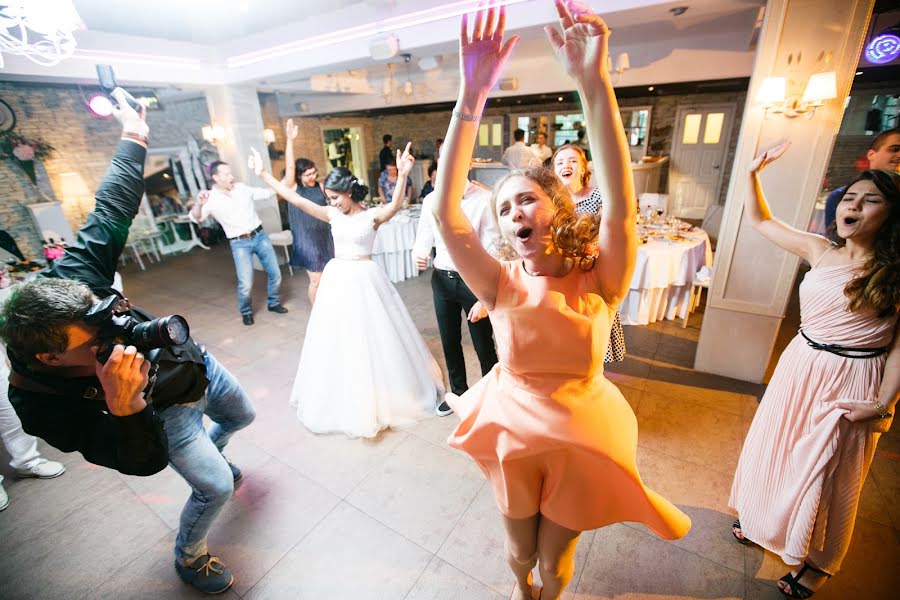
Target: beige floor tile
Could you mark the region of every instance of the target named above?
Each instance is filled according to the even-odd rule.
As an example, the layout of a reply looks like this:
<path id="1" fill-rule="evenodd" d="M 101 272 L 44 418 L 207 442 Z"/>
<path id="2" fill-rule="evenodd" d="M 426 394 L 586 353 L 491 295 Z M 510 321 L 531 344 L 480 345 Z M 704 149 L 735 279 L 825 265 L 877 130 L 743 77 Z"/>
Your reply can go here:
<path id="1" fill-rule="evenodd" d="M 134 557 L 142 553 L 162 537 L 171 535 L 169 528 L 122 483 L 118 487 L 96 496 L 87 504 L 52 526 L 44 529 L 40 535 L 16 547 L 8 547 L 4 537 L 2 559 L 0 563 L 0 598 L 68 598 L 79 592 L 85 593 L 95 588 L 111 577 Z M 10 515 L 2 514 L 0 518 L 6 519 Z"/>
<path id="2" fill-rule="evenodd" d="M 342 502 L 324 519 L 244 596 L 250 600 L 296 598 L 319 598 L 333 600 L 357 600 L 361 599 L 400 600 L 408 594 L 432 558 L 431 554 L 358 510 Z"/>
<path id="3" fill-rule="evenodd" d="M 638 464 L 642 478 L 648 486 L 675 504 L 691 518 L 692 528 L 686 536 L 672 544 L 740 573 L 744 573 L 744 553 L 745 547 L 735 541 L 731 533 L 731 526 L 735 517 L 734 512 L 727 505 L 732 478 L 729 474 L 711 470 L 691 462 L 681 460 L 641 447 L 638 451 Z M 641 525 L 634 524 L 642 531 L 649 531 Z"/>
<path id="4" fill-rule="evenodd" d="M 642 395 L 638 412 L 639 436 L 639 445 L 724 473 L 733 474 L 742 447 L 741 430 L 741 417 L 688 400 L 677 400 L 645 391 Z"/>
<path id="5" fill-rule="evenodd" d="M 484 483 L 484 477 L 480 469 L 470 460 L 413 436 L 408 436 L 397 448 L 376 467 L 369 474 L 346 498 L 347 502 L 431 552 L 437 551 Z"/>
<path id="6" fill-rule="evenodd" d="M 589 561 L 576 590 L 575 600 L 659 598 L 673 599 L 697 598 L 740 599 L 744 594 L 744 582 L 742 574 L 678 548 L 662 540 L 622 525 L 614 525 L 597 531 L 590 553 Z"/>
<path id="7" fill-rule="evenodd" d="M 293 416 L 289 425 L 293 428 L 288 439 L 275 438 L 273 446 L 262 446 L 266 451 L 342 498 L 347 496 L 376 466 L 380 465 L 409 434 L 402 431 L 385 430 L 373 439 L 352 439 L 342 434 L 314 434 L 308 430 Z"/>
<path id="8" fill-rule="evenodd" d="M 128 564 L 114 573 L 107 581 L 87 595 L 83 600 L 157 600 L 161 599 L 172 600 L 195 600 L 203 595 L 182 581 L 175 571 L 173 551 L 174 534 L 163 538 L 140 555 L 130 555 Z M 215 597 L 225 600 L 236 600 L 240 597 L 232 589 L 225 593 Z M 225 563 L 230 569 L 232 565 L 226 559 Z M 235 584 L 240 584 L 240 579 L 236 578 Z"/>
<path id="9" fill-rule="evenodd" d="M 461 571 L 481 582 L 505 597 L 509 597 L 515 583 L 515 579 L 505 559 L 504 550 L 505 533 L 490 485 L 485 484 L 481 489 L 438 552 L 437 556 Z"/>
<path id="10" fill-rule="evenodd" d="M 895 529 L 900 529 L 900 456 L 896 456 L 890 452 L 882 449 L 880 442 L 869 472 L 868 478 L 876 484 L 884 504 L 884 508 Z M 877 521 L 883 521 L 880 517 Z"/>
<path id="11" fill-rule="evenodd" d="M 478 600 L 505 600 L 506 596 L 501 595 L 435 556 L 432 561 L 404 600 L 446 600 L 453 599 Z"/>
<path id="12" fill-rule="evenodd" d="M 19 547 L 26 544 L 33 538 L 44 535 L 48 528 L 53 528 L 56 523 L 65 522 L 91 504 L 124 487 L 114 471 L 85 463 L 79 454 L 63 454 L 41 442 L 39 446 L 45 457 L 63 462 L 67 469 L 64 474 L 51 480 L 29 479 L 20 479 L 6 471 L 2 484 L 8 495 L 10 504 L 0 515 L 0 546 L 7 548 Z M 7 459 L 2 461 L 5 468 Z"/>
<path id="13" fill-rule="evenodd" d="M 247 470 L 231 501 L 217 520 L 210 534 L 208 547 L 228 564 L 237 579 L 234 590 L 239 595 L 243 595 L 258 581 L 292 548 L 320 522 L 340 502 L 338 497 L 279 461 L 271 459 L 259 467 Z"/>

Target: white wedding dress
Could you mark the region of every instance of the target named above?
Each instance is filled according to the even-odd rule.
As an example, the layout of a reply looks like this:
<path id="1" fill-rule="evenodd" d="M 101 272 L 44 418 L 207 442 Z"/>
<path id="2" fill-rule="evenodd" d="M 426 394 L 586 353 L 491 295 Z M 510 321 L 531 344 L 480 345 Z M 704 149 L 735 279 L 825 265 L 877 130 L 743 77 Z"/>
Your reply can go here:
<path id="1" fill-rule="evenodd" d="M 353 437 L 374 437 L 381 429 L 407 426 L 433 415 L 445 392 L 441 370 L 415 326 L 400 296 L 380 266 L 370 259 L 376 233 L 371 209 L 348 217 L 332 206 L 328 208 L 336 255 L 324 269 L 308 324 L 290 401 L 302 423 L 314 433 L 341 432 Z"/>

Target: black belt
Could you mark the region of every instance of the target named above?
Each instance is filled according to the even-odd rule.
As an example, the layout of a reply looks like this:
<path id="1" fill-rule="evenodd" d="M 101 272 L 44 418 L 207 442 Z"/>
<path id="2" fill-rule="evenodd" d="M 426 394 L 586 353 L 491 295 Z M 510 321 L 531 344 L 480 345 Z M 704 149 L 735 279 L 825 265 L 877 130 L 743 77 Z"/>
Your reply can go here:
<path id="1" fill-rule="evenodd" d="M 462 279 L 459 273 L 455 271 L 435 268 L 436 272 L 441 274 L 450 279 Z"/>
<path id="2" fill-rule="evenodd" d="M 230 241 L 243 239 L 247 239 L 252 238 L 263 230 L 263 226 L 261 225 L 248 233 L 242 234 L 236 237 L 228 238 Z"/>
<path id="3" fill-rule="evenodd" d="M 829 352 L 836 355 L 848 358 L 870 358 L 879 356 L 887 352 L 889 348 L 886 346 L 878 348 L 852 348 L 835 344 L 823 344 L 810 339 L 801 329 L 799 332 L 806 340 L 808 345 L 814 349 Z"/>

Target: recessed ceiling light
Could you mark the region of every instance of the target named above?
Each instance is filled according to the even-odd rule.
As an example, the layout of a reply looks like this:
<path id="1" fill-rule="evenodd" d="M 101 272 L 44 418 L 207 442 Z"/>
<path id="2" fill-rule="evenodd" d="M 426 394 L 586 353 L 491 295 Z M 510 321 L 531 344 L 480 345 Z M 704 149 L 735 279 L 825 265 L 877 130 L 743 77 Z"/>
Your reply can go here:
<path id="1" fill-rule="evenodd" d="M 561 102 L 565 99 L 561 96 L 557 98 L 559 102 Z"/>
<path id="2" fill-rule="evenodd" d="M 648 91 L 654 91 L 654 86 L 649 86 L 648 89 Z"/>
<path id="3" fill-rule="evenodd" d="M 863 73 L 863 71 L 858 71 L 854 74 L 857 76 L 862 75 Z"/>

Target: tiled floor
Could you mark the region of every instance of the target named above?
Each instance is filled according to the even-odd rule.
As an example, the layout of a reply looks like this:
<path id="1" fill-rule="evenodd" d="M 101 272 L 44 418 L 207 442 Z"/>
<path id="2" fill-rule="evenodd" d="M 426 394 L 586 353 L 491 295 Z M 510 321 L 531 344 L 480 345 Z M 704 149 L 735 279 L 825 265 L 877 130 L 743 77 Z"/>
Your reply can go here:
<path id="1" fill-rule="evenodd" d="M 210 546 L 237 575 L 236 585 L 224 597 L 331 599 L 484 600 L 509 598 L 514 582 L 502 557 L 502 530 L 490 490 L 472 461 L 444 444 L 456 419 L 435 417 L 407 431 L 389 431 L 372 442 L 309 434 L 296 420 L 287 402 L 308 315 L 304 273 L 283 278 L 288 316 L 259 311 L 255 327 L 243 327 L 235 309 L 233 265 L 226 248 L 169 259 L 142 272 L 124 268 L 126 292 L 136 303 L 160 315 L 178 311 L 189 319 L 194 333 L 241 380 L 258 406 L 258 420 L 233 439 L 227 453 L 244 471 L 245 479 L 212 531 Z M 701 314 L 694 315 L 687 330 L 668 322 L 645 328 L 625 327 L 630 358 L 608 370 L 635 410 L 640 424 L 639 463 L 645 482 L 686 510 L 695 523 L 689 535 L 673 544 L 657 539 L 641 526 L 623 523 L 583 535 L 576 554 L 577 572 L 565 598 L 582 600 L 606 598 L 781 598 L 772 582 L 786 572 L 777 557 L 734 543 L 729 528 L 733 515 L 726 505 L 732 475 L 761 387 L 691 371 Z M 68 473 L 53 481 L 15 480 L 2 460 L 11 506 L 0 515 L 0 598 L 70 599 L 181 598 L 196 597 L 174 574 L 171 552 L 180 511 L 189 487 L 171 469 L 149 478 L 128 477 L 88 464 L 77 455 L 66 455 L 43 445 L 46 456 L 66 462 Z M 854 541 L 844 569 L 817 597 L 825 599 L 888 598 L 900 587 L 898 556 L 900 516 L 900 439 L 895 432 L 884 437 L 864 491 Z M 433 353 L 443 362 L 427 276 L 397 286 Z M 257 306 L 265 304 L 260 273 L 255 291 Z M 476 381 L 474 353 L 467 347 L 471 382 Z"/>

